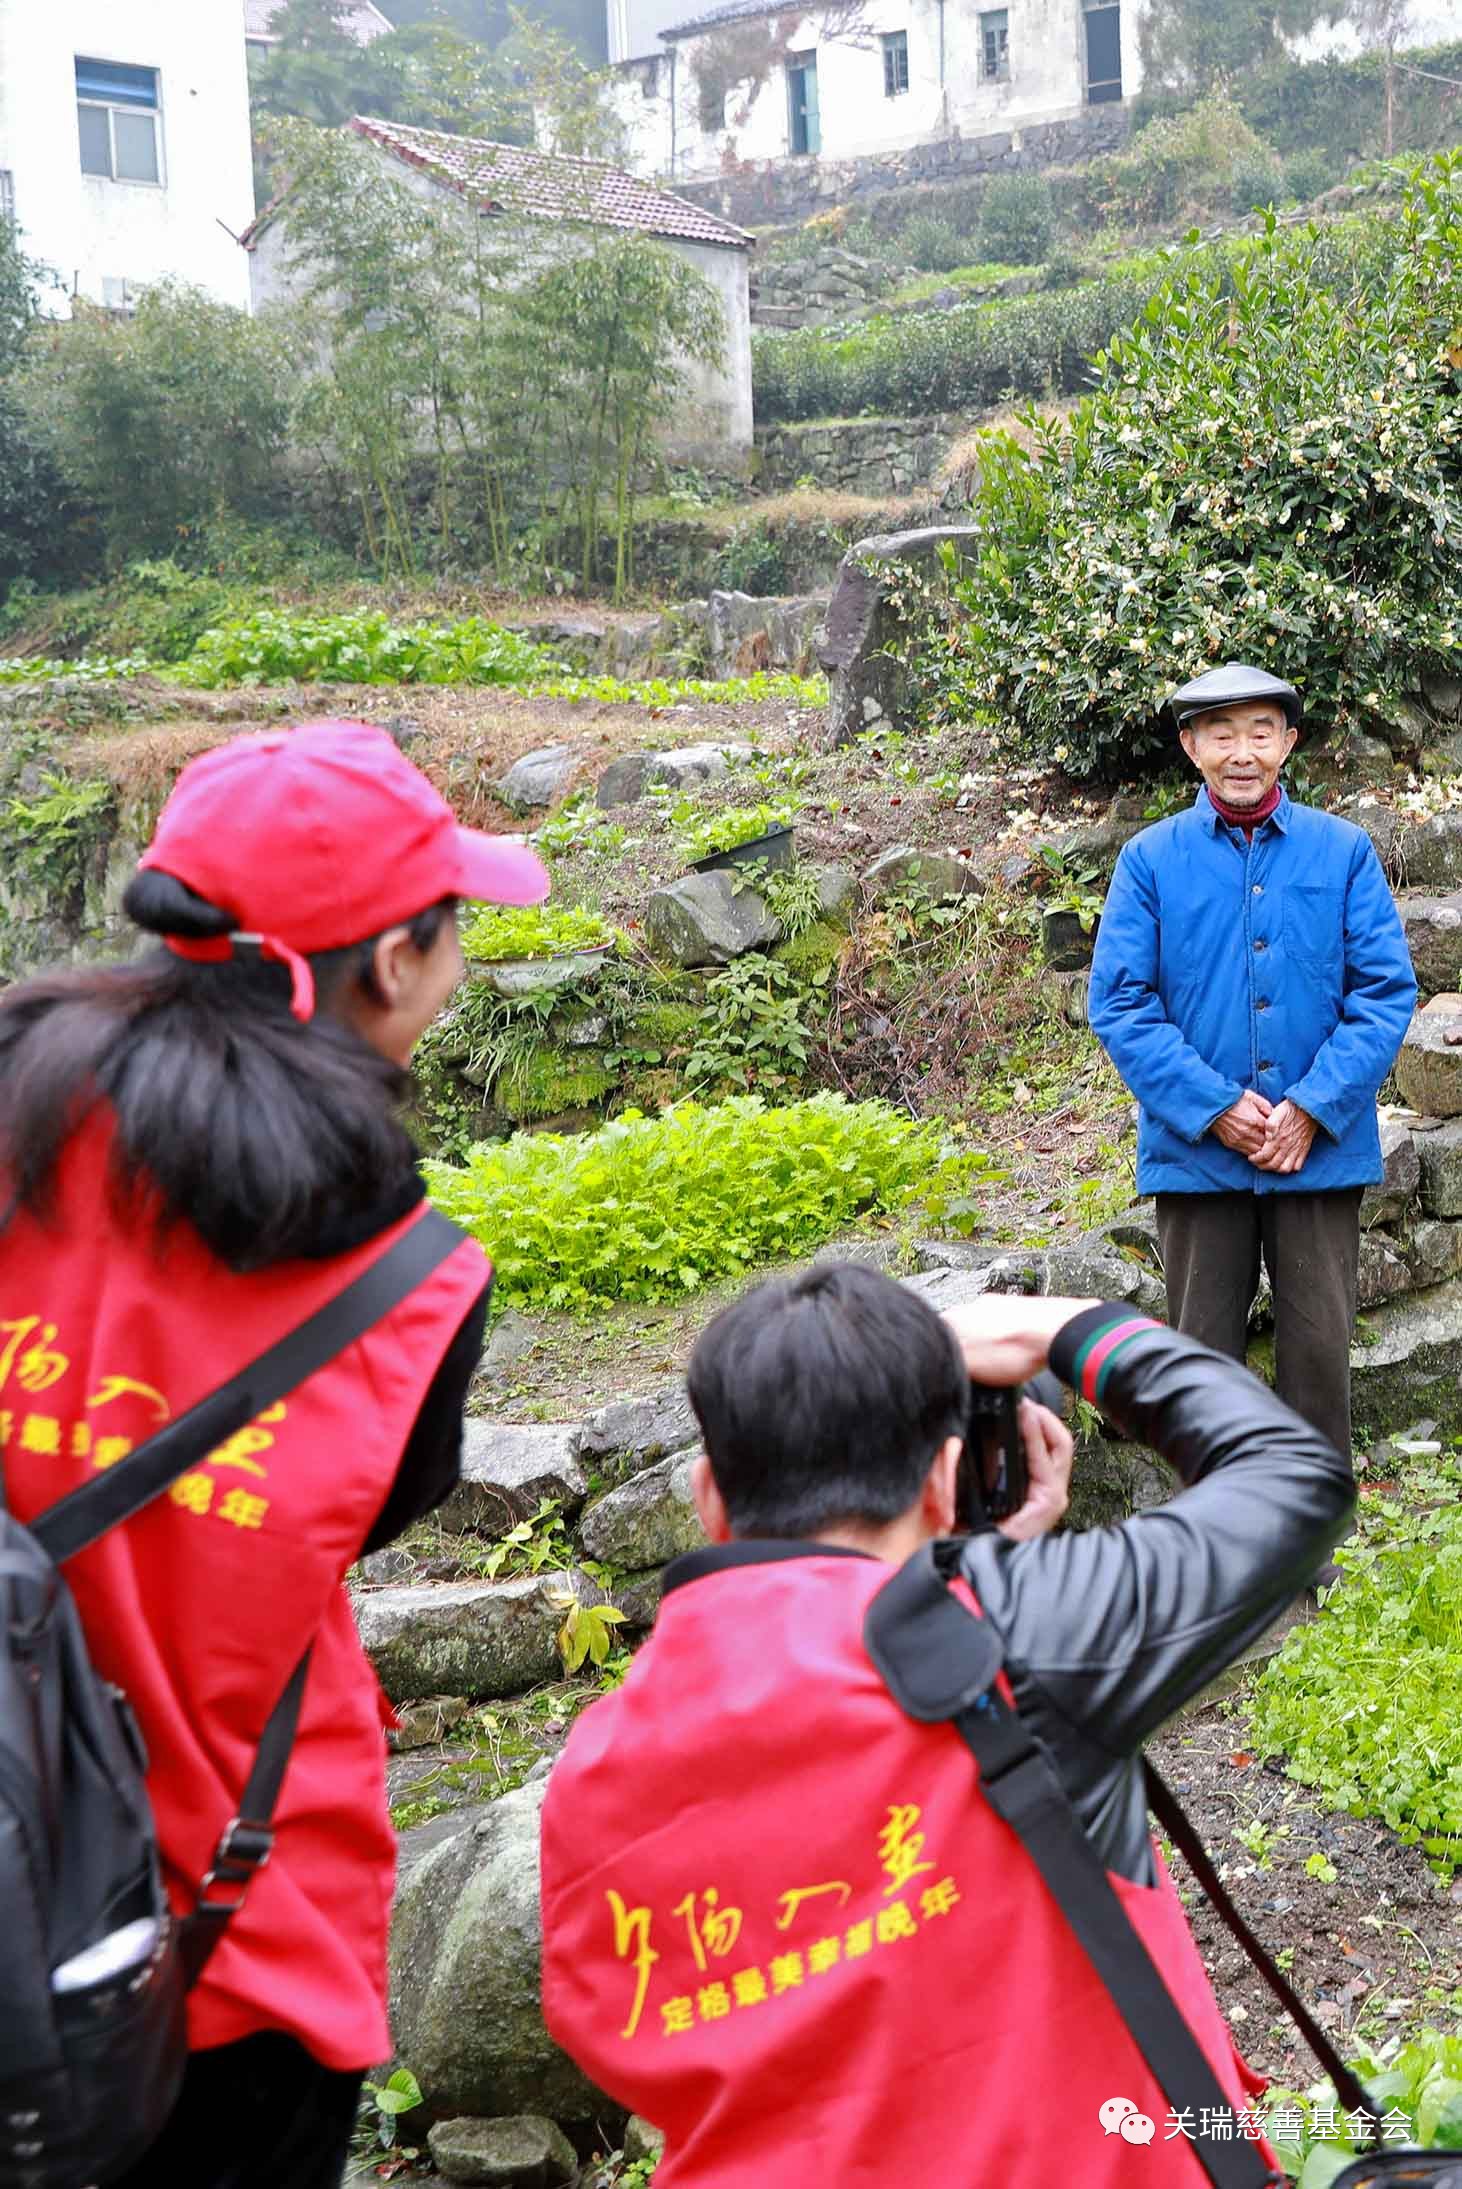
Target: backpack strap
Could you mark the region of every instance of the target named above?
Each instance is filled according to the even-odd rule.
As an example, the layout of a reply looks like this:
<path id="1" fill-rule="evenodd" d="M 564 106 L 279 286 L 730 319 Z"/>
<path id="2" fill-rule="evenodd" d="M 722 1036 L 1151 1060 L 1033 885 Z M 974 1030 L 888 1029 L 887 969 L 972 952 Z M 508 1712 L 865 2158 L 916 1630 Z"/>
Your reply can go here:
<path id="1" fill-rule="evenodd" d="M 320 1309 L 216 1391 L 198 1403 L 109 1470 L 58 1501 L 30 1526 L 30 1533 L 58 1566 L 140 1510 L 216 1446 L 320 1370 L 387 1315 L 455 1251 L 466 1234 L 430 1207 L 393 1245 Z M 311 1653 L 307 1647 L 266 1723 L 236 1815 L 226 1827 L 180 1934 L 185 1986 L 192 1988 L 274 1846 L 272 1818 L 295 1739 Z"/>
<path id="2" fill-rule="evenodd" d="M 1116 2007 L 1174 2112 L 1193 2121 L 1230 2115 L 1231 2102 L 1117 1894 L 1042 1744 L 1000 1694 L 995 1681 L 1003 1656 L 989 1619 L 977 1617 L 951 1593 L 946 1581 L 956 1573 L 960 1545 L 953 1541 L 924 1546 L 874 1598 L 865 1617 L 864 1638 L 871 1658 L 901 1706 L 919 1720 L 950 1719 L 978 1763 L 980 1791 L 1021 1841 Z M 1270 2170 L 1254 2142 L 1220 2140 L 1195 2126 L 1191 2145 L 1215 2189 L 1283 2189 L 1285 2177 Z M 982 1691 L 963 1701 L 977 1676 L 994 1664 Z M 953 1710 L 934 1707 L 941 1699 L 957 1701 Z M 1326 2066 L 1341 2065 L 1327 2046 Z"/>
<path id="3" fill-rule="evenodd" d="M 29 1532 L 56 1564 L 61 1564 L 142 1509 L 186 1471 L 268 1407 L 289 1394 L 367 1332 L 433 1272 L 461 1244 L 465 1234 L 430 1207 L 400 1238 L 331 1300 L 218 1389 L 170 1422 L 124 1459 L 53 1504 L 29 1526 Z"/>

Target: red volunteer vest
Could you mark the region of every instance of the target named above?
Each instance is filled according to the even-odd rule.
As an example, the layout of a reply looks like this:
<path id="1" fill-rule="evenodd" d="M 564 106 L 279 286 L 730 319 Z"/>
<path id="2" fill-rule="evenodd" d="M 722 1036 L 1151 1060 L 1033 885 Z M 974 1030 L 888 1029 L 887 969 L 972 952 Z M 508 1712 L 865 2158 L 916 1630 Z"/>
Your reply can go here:
<path id="1" fill-rule="evenodd" d="M 126 1690 L 141 1724 L 170 1898 L 185 1911 L 240 1797 L 263 1725 L 306 1644 L 314 1644 L 298 1735 L 276 1812 L 277 1845 L 189 2000 L 189 2042 L 197 2050 L 270 2028 L 291 2032 L 327 2067 L 357 2071 L 390 2055 L 384 2004 L 387 1924 L 394 1877 L 394 1841 L 385 1804 L 381 1692 L 361 1648 L 342 1581 L 385 1501 L 417 1411 L 446 1350 L 490 1272 L 480 1249 L 467 1241 L 368 1335 L 66 1568 L 98 1671 Z M 26 1521 L 207 1394 L 336 1293 L 417 1219 L 418 1210 L 350 1255 L 234 1275 L 183 1225 L 164 1241 L 116 1223 L 105 1186 L 111 1125 L 103 1113 L 72 1138 L 58 1172 L 55 1215 L 42 1225 L 22 1213 L 0 1237 L 0 1436 L 8 1503 Z"/>
<path id="2" fill-rule="evenodd" d="M 804 2189 L 809 2181 L 881 2189 L 890 2174 L 937 2189 L 985 2182 L 1005 2188 L 1207 2189 L 1193 2146 L 1172 2128 L 1167 2102 L 1018 1840 L 975 1793 L 974 1762 L 953 1727 L 917 1725 L 895 1706 L 861 1645 L 863 1612 L 890 1570 L 880 1562 L 818 1557 L 722 1570 L 672 1592 L 624 1685 L 581 1717 L 548 1784 L 542 1827 L 545 2017 L 552 2033 L 603 2089 L 667 2133 L 656 2189 Z M 1173 1886 L 1161 1864 L 1154 1888 L 1113 1880 L 1238 2115 L 1264 2086 L 1236 2056 Z M 1154 2122 L 1153 2148 L 1108 2133 L 1099 2111 L 1116 2097 Z"/>

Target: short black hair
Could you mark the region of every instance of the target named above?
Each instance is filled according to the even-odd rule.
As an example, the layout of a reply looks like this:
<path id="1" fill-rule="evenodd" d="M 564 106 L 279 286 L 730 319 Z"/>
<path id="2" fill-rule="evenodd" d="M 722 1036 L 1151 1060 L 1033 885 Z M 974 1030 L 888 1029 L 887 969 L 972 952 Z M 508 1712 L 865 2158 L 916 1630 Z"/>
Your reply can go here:
<path id="1" fill-rule="evenodd" d="M 865 1265 L 831 1261 L 795 1277 L 763 1283 L 719 1314 L 700 1336 L 688 1368 L 688 1388 L 715 1480 L 735 1534 L 794 1540 L 846 1525 L 885 1526 L 913 1505 L 938 1450 L 947 1438 L 963 1434 L 969 1382 L 962 1355 L 950 1327 L 916 1294 Z"/>

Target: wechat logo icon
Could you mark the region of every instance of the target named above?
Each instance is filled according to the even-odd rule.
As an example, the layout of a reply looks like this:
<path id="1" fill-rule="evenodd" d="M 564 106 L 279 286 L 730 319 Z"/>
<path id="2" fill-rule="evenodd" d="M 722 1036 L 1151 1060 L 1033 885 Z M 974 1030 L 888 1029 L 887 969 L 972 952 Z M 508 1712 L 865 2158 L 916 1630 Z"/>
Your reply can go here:
<path id="1" fill-rule="evenodd" d="M 1132 2100 L 1116 2095 L 1104 2102 L 1099 2109 L 1098 2116 L 1104 2135 L 1118 2134 L 1130 2145 L 1149 2145 L 1153 2140 L 1156 2132 L 1154 2120 L 1139 2111 Z"/>

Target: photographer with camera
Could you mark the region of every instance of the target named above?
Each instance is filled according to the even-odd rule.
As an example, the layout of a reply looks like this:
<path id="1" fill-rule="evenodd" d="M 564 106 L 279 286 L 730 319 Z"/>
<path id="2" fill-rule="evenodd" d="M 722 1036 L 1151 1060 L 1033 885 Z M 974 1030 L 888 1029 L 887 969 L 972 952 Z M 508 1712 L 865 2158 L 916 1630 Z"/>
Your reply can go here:
<path id="1" fill-rule="evenodd" d="M 620 1688 L 580 1719 L 549 1782 L 543 1819 L 544 2018 L 597 2085 L 666 2132 L 657 2184 L 772 2189 L 821 2176 L 843 2185 L 897 2177 L 928 2185 L 1188 2189 L 1219 2176 L 1184 2131 L 1168 2135 L 1169 2092 L 1051 1891 L 1045 1856 L 1006 1820 L 1034 1738 L 1093 1871 L 1086 1898 L 1129 1918 L 1174 2007 L 1170 2017 L 1216 2104 L 1254 2127 L 1241 2159 L 1259 2181 L 1275 2162 L 1251 2111 L 1261 2083 L 1239 2060 L 1148 1823 L 1141 1745 L 1265 1630 L 1344 1531 L 1355 1493 L 1349 1461 L 1238 1364 L 1120 1305 L 991 1295 L 941 1319 L 917 1295 L 863 1266 L 831 1263 L 751 1291 L 708 1325 L 689 1364 L 689 1392 L 705 1440 L 693 1487 L 709 1545 L 670 1566 L 657 1627 Z M 1060 1420 L 1027 1397 L 1018 1405 L 1029 1491 L 1009 1517 L 992 1522 L 998 1470 L 987 1425 L 999 1402 L 972 1408 L 971 1386 L 1014 1388 L 1047 1368 L 1172 1464 L 1184 1486 L 1168 1505 L 1086 1533 L 1053 1533 L 1065 1508 L 1073 1442 Z M 995 1770 L 967 1728 L 982 1710 L 1010 1751 Z M 929 1577 L 959 1633 L 929 1617 Z"/>

